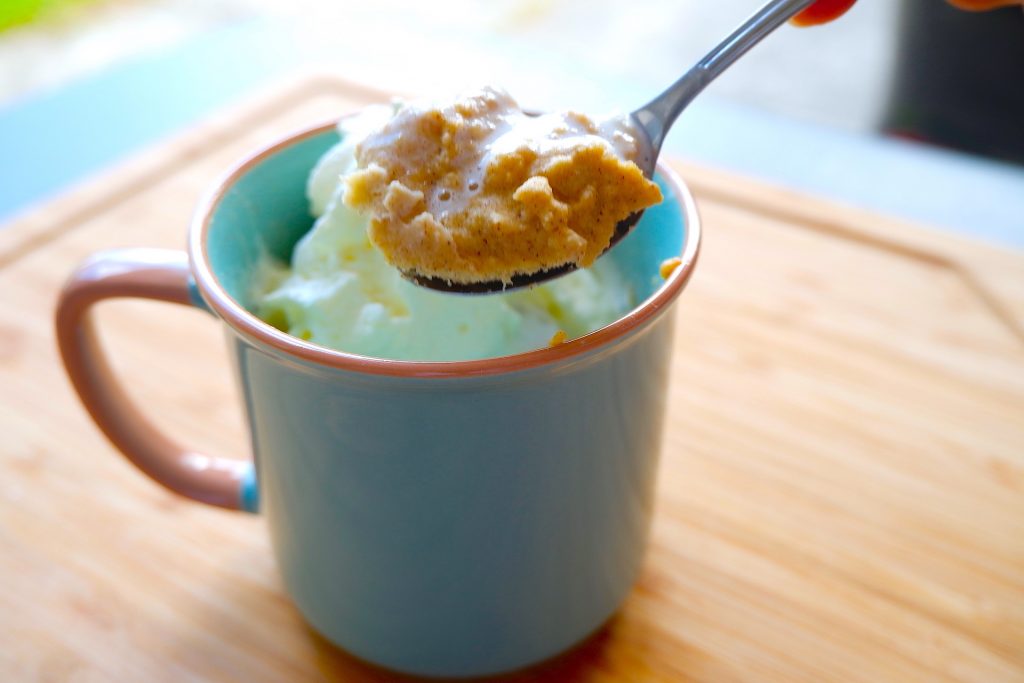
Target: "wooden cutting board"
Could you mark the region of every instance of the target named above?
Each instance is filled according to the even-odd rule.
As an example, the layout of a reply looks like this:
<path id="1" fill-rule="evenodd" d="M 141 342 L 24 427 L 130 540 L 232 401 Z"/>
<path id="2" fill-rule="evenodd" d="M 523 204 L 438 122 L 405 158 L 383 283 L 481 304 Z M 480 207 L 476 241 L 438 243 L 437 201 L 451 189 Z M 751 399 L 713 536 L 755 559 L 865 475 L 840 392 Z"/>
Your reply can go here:
<path id="1" fill-rule="evenodd" d="M 564 681 L 929 681 L 1024 682 L 1024 256 L 686 164 L 678 166 L 697 194 L 707 235 L 701 263 L 680 305 L 670 408 L 652 543 L 644 573 L 621 613 L 591 640 L 559 660 L 507 680 Z M 56 681 L 386 681 L 398 677 L 359 663 L 310 631 L 285 596 L 270 554 L 263 519 L 194 505 L 157 487 L 116 454 L 90 422 L 63 377 L 50 328 L 56 292 L 73 266 L 94 249 L 124 246 L 182 247 L 191 210 L 209 183 L 238 157 L 284 132 L 347 112 L 383 95 L 335 79 L 310 76 L 223 115 L 36 209 L 0 231 L 0 390 L 3 398 L 0 485 L 0 679 Z M 157 420 L 202 450 L 245 457 L 247 448 L 219 327 L 204 313 L 148 302 L 105 303 L 99 320 L 117 366 Z"/>

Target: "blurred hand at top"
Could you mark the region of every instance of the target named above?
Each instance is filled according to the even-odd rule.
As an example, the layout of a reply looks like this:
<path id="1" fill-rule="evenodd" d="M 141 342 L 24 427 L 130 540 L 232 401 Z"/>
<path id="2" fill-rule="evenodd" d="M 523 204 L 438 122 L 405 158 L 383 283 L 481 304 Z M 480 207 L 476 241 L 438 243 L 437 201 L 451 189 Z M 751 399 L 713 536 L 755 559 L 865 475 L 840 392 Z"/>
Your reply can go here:
<path id="1" fill-rule="evenodd" d="M 844 14 L 851 6 L 855 4 L 856 0 L 819 0 L 812 5 L 795 16 L 791 22 L 799 26 L 810 26 L 829 22 Z M 979 11 L 1014 5 L 1024 6 L 1024 0 L 947 0 L 951 4 L 965 10 Z"/>

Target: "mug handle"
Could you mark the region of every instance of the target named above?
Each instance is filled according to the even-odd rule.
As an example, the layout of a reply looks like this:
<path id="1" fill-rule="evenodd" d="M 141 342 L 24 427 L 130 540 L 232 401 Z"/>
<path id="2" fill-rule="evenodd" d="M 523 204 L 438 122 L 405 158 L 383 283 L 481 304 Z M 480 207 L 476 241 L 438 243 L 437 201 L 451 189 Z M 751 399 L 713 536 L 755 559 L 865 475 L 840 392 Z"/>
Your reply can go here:
<path id="1" fill-rule="evenodd" d="M 223 508 L 255 512 L 258 504 L 253 462 L 207 456 L 185 448 L 158 430 L 132 403 L 116 380 L 96 335 L 90 310 L 93 305 L 106 299 L 131 297 L 189 305 L 208 310 L 196 292 L 185 252 L 157 249 L 119 249 L 96 254 L 83 263 L 71 276 L 60 294 L 55 317 L 57 340 L 67 374 L 90 415 L 107 437 L 131 462 L 156 481 L 175 492 L 198 501 Z"/>

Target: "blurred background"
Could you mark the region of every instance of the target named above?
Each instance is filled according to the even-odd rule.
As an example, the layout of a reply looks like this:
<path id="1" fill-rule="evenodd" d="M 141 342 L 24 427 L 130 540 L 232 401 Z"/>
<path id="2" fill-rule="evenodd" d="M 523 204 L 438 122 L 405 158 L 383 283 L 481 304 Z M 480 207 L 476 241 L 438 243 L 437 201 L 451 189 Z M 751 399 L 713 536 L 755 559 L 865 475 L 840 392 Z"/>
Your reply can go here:
<path id="1" fill-rule="evenodd" d="M 632 108 L 656 94 L 761 4 L 758 0 L 481 0 L 352 2 L 339 0 L 1 0 L 0 8 L 0 148 L 3 152 L 0 221 L 86 175 L 209 114 L 239 98 L 303 70 L 330 71 L 393 93 L 447 93 L 487 82 L 506 86 L 524 105 L 539 108 L 576 108 L 596 112 Z M 845 17 L 829 26 L 811 29 L 784 28 L 721 77 L 687 112 L 667 142 L 669 153 L 928 223 L 968 231 L 988 239 L 1024 245 L 1024 13 L 1015 7 L 981 14 L 959 12 L 939 0 L 861 0 Z"/>

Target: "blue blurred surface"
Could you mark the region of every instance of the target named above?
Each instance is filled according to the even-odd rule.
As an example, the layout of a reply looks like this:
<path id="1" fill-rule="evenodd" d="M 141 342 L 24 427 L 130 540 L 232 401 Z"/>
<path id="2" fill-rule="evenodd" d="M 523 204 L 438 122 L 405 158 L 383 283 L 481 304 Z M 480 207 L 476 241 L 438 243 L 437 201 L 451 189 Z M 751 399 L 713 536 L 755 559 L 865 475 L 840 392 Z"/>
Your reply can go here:
<path id="1" fill-rule="evenodd" d="M 0 109 L 0 149 L 2 153 L 2 182 L 0 186 L 0 220 L 31 204 L 49 196 L 160 137 L 168 135 L 246 93 L 287 67 L 289 63 L 252 48 L 255 35 L 248 26 L 203 36 L 172 51 L 150 55 L 71 84 L 59 90 L 9 104 Z M 244 61 L 231 57 L 247 51 L 253 53 Z"/>

